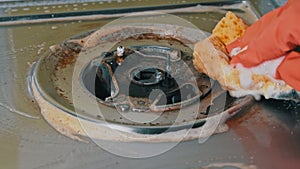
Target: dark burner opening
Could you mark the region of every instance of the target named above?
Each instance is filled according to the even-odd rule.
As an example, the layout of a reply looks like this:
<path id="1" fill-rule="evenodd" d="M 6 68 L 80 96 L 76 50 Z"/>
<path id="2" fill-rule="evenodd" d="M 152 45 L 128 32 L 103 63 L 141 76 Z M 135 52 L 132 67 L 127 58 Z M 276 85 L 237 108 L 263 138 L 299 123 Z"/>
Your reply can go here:
<path id="1" fill-rule="evenodd" d="M 143 68 L 145 69 L 138 68 L 140 69 L 136 69 L 130 74 L 131 80 L 132 82 L 141 85 L 154 85 L 158 83 L 162 80 L 163 76 L 163 71 L 159 69 L 155 68 Z"/>

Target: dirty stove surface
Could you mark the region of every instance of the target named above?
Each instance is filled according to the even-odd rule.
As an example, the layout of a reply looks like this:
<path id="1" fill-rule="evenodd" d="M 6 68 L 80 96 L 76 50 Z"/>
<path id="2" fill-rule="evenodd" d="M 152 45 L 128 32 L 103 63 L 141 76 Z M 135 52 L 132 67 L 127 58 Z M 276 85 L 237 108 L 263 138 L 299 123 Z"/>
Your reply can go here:
<path id="1" fill-rule="evenodd" d="M 226 6 L 220 6 L 220 2 L 214 5 L 214 1 L 208 1 L 210 6 L 195 6 L 198 1 L 189 0 L 182 2 L 170 0 L 164 2 L 156 1 L 130 1 L 106 2 L 81 2 L 64 4 L 54 1 L 50 4 L 42 1 L 37 1 L 33 4 L 3 3 L 1 10 L 2 14 L 0 32 L 1 32 L 0 41 L 1 50 L 0 57 L 0 85 L 1 90 L 0 101 L 0 168 L 12 169 L 81 168 L 93 169 L 98 168 L 162 168 L 233 169 L 237 168 L 246 169 L 256 169 L 297 168 L 300 164 L 300 121 L 300 104 L 292 102 L 269 100 L 261 100 L 232 118 L 227 123 L 230 131 L 214 135 L 205 141 L 196 139 L 192 141 L 180 142 L 167 151 L 149 158 L 133 159 L 115 155 L 101 148 L 93 142 L 87 143 L 73 140 L 61 134 L 51 127 L 42 117 L 38 105 L 30 96 L 30 89 L 27 84 L 30 79 L 28 73 L 37 59 L 48 51 L 50 46 L 60 43 L 69 38 L 88 31 L 97 29 L 124 15 L 121 13 L 114 15 L 110 15 L 111 9 L 121 5 L 131 7 L 135 10 L 164 10 L 156 6 L 166 5 L 165 8 L 170 8 L 166 12 L 173 14 L 190 22 L 203 31 L 210 32 L 214 26 L 227 10 L 235 12 L 249 23 L 253 23 L 258 15 L 267 11 L 279 5 L 279 1 L 262 2 L 254 1 L 239 3 L 224 1 Z M 132 147 L 138 147 L 147 153 L 153 151 L 151 147 L 163 147 L 171 143 L 146 143 L 136 142 L 130 143 L 116 142 L 120 152 L 127 151 Z M 11 16 L 16 21 L 8 21 L 7 16 Z M 44 17 L 45 21 L 38 19 L 33 16 Z M 62 13 L 70 18 L 61 18 Z M 52 18 L 48 13 L 55 13 Z M 91 13 L 96 15 L 91 17 Z M 99 12 L 100 7 L 103 11 Z"/>

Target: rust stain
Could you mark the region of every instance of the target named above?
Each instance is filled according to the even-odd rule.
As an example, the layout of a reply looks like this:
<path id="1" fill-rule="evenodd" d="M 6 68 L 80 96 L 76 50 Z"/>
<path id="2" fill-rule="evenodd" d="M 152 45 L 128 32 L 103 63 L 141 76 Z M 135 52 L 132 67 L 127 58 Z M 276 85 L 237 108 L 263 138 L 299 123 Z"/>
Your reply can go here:
<path id="1" fill-rule="evenodd" d="M 169 35 L 163 36 L 158 34 L 150 33 L 143 33 L 145 34 L 140 34 L 132 36 L 126 39 L 141 40 L 150 39 L 155 41 L 168 40 L 171 45 L 174 41 L 180 43 L 178 44 L 185 46 L 186 48 L 186 44 L 183 42 L 182 38 L 181 40 L 174 38 L 174 36 Z"/>
<path id="2" fill-rule="evenodd" d="M 262 108 L 256 105 L 254 105 L 254 106 L 249 109 L 248 109 L 236 116 L 228 120 L 227 123 L 229 127 L 232 127 L 240 125 L 243 123 L 248 123 L 245 121 L 251 120 L 249 119 L 253 119 L 254 116 L 260 112 L 261 109 Z"/>

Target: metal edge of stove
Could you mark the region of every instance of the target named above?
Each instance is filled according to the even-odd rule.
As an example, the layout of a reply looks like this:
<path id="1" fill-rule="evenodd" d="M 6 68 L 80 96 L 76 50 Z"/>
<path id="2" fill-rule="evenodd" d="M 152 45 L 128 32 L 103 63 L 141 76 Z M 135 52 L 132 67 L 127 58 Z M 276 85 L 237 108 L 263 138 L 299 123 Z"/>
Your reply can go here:
<path id="1" fill-rule="evenodd" d="M 128 14 L 134 12 L 143 12 L 173 10 L 180 9 L 199 6 L 216 6 L 220 7 L 224 5 L 231 5 L 241 3 L 246 1 L 244 0 L 220 0 L 214 1 L 204 0 L 204 1 L 188 3 L 176 4 L 172 4 L 156 5 L 140 7 L 141 6 L 133 7 L 128 7 L 115 9 L 115 8 L 110 9 L 106 9 L 82 11 L 62 12 L 31 15 L 7 16 L 0 16 L 0 26 L 27 24 L 39 23 L 44 22 L 57 22 L 61 19 L 65 19 L 76 20 L 75 17 L 82 17 L 96 15 L 100 15 L 107 16 L 111 15 L 117 17 L 119 15 Z M 14 4 L 20 4 L 18 3 L 0 3 L 0 9 L 10 8 L 15 6 Z M 29 2 L 22 2 L 19 6 L 30 6 L 33 5 Z M 90 2 L 95 2 L 93 1 L 87 1 Z M 41 5 L 44 3 L 38 4 Z"/>
<path id="2" fill-rule="evenodd" d="M 190 2 L 172 5 L 155 6 L 155 5 L 149 7 L 143 8 L 142 7 L 136 8 L 117 8 L 123 12 L 129 10 L 132 12 L 137 12 L 134 10 L 156 10 L 165 8 L 166 9 L 172 9 L 202 5 L 227 5 L 232 4 L 239 3 L 243 1 L 249 1 L 260 15 L 264 14 L 273 9 L 283 5 L 288 0 L 267 0 L 263 1 L 255 0 L 201 0 L 196 3 L 190 3 Z M 61 17 L 65 17 L 69 15 L 72 16 L 88 15 L 95 14 L 108 14 L 112 12 L 117 12 L 114 8 L 106 10 L 97 10 L 87 11 L 83 10 L 68 12 L 60 13 L 53 13 L 42 15 L 33 15 L 35 14 L 30 15 L 8 16 L 4 15 L 0 16 L 0 23 L 6 21 L 12 22 L 19 19 L 32 19 L 51 18 L 60 16 Z M 52 1 L 44 0 L 35 1 L 9 0 L 5 0 L 0 2 L 0 11 L 6 9 L 17 7 L 45 6 L 76 3 L 80 4 L 83 3 L 100 2 L 93 0 L 76 0 L 62 1 L 56 0 Z M 101 2 L 106 2 L 105 0 Z"/>
<path id="3" fill-rule="evenodd" d="M 103 1 L 101 2 L 106 2 L 109 0 L 102 0 L 98 1 L 92 0 L 67 0 L 69 1 L 54 0 L 48 1 L 50 0 L 30 0 L 26 1 L 22 0 L 2 0 L 4 1 L 0 1 L 0 8 L 4 8 L 19 7 L 25 7 L 36 6 L 55 5 L 68 4 L 81 3 L 98 2 Z M 231 3 L 235 1 L 243 1 L 241 0 L 201 0 L 196 4 L 206 4 L 225 3 Z M 189 3 L 183 2 L 184 5 L 184 3 L 188 4 Z"/>

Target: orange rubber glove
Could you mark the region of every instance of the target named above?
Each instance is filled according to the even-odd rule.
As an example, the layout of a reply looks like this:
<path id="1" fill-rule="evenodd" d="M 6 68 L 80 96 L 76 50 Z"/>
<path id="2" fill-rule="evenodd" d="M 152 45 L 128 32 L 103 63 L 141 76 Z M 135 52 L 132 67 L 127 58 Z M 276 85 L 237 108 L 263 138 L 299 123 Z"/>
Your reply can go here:
<path id="1" fill-rule="evenodd" d="M 266 61 L 275 59 L 280 57 L 285 56 L 284 60 L 281 63 L 276 70 L 276 76 L 275 78 L 284 80 L 285 82 L 298 91 L 300 91 L 300 53 L 294 50 L 295 48 L 300 46 L 300 0 L 289 0 L 285 5 L 270 12 L 265 15 L 255 23 L 248 28 L 243 36 L 227 46 L 227 49 L 231 54 L 232 50 L 239 48 L 242 49 L 240 53 L 232 57 L 231 64 L 241 63 L 244 67 L 254 67 Z"/>

